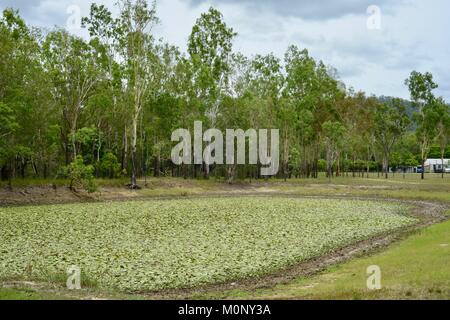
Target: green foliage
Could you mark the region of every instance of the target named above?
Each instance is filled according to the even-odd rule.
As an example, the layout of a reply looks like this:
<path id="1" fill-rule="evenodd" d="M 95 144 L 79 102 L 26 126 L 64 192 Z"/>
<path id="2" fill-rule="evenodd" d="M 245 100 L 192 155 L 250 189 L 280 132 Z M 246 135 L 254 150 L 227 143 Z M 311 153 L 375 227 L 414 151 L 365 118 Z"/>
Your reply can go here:
<path id="1" fill-rule="evenodd" d="M 202 14 L 193 27 L 192 32 L 188 41 L 188 51 L 195 67 L 199 68 L 199 85 L 206 88 L 211 86 L 211 82 L 217 83 L 221 81 L 221 77 L 229 71 L 228 59 L 232 51 L 232 40 L 237 35 L 232 28 L 228 28 L 224 21 L 221 13 L 216 9 L 210 7 L 207 13 Z"/>
<path id="2" fill-rule="evenodd" d="M 327 167 L 327 161 L 323 159 L 319 159 L 318 162 L 319 171 L 323 172 L 326 171 Z"/>
<path id="3" fill-rule="evenodd" d="M 7 105 L 2 102 L 0 102 L 0 132 L 1 136 L 0 137 L 3 139 L 8 135 L 13 133 L 17 128 L 18 130 L 18 125 L 15 118 L 13 114 L 13 110 L 7 106 Z"/>
<path id="4" fill-rule="evenodd" d="M 338 154 L 337 154 L 341 147 L 343 142 L 342 139 L 346 131 L 346 129 L 342 123 L 338 122 L 326 121 L 328 122 L 323 123 L 322 127 L 326 145 L 327 165 L 327 171 L 329 176 L 331 177 L 331 171 Z"/>
<path id="5" fill-rule="evenodd" d="M 441 157 L 441 147 L 438 145 L 434 145 L 430 147 L 429 157 L 431 158 L 438 159 Z M 450 159 L 450 145 L 444 149 L 444 158 L 446 159 Z"/>
<path id="6" fill-rule="evenodd" d="M 113 153 L 109 152 L 107 153 L 106 153 L 102 159 L 101 165 L 101 169 L 104 175 L 110 178 L 116 178 L 120 176 L 121 172 L 121 167 L 119 163 L 118 162 L 117 158 Z"/>
<path id="7" fill-rule="evenodd" d="M 162 201 L 164 200 L 60 205 L 12 208 L 0 208 L 0 250 L 2 254 L 0 278 L 23 278 L 33 280 L 47 280 L 46 275 L 64 274 L 69 265 L 78 265 L 85 275 L 103 289 L 118 289 L 124 291 L 148 291 L 199 286 L 268 274 L 321 255 L 350 244 L 418 222 L 404 215 L 408 207 L 397 204 L 365 201 L 270 198 L 251 198 L 228 198 Z M 21 249 L 22 254 L 17 254 L 17 248 Z"/>
<path id="8" fill-rule="evenodd" d="M 389 166 L 396 167 L 400 165 L 401 161 L 397 154 L 393 155 L 391 153 L 397 142 L 400 140 L 407 130 L 411 123 L 404 104 L 402 100 L 394 98 L 382 103 L 377 104 L 374 116 L 374 136 L 383 156 L 383 170 L 387 178 Z"/>
<path id="9" fill-rule="evenodd" d="M 85 128 L 79 129 L 76 133 L 71 136 L 71 139 L 75 139 L 74 140 L 82 145 L 90 145 L 94 142 L 98 135 L 97 131 L 96 129 L 91 127 L 92 128 Z"/>
<path id="10" fill-rule="evenodd" d="M 335 171 L 358 169 L 367 163 L 372 171 L 383 162 L 386 172 L 390 164 L 411 163 L 426 158 L 434 144 L 440 149 L 431 151 L 433 156 L 440 157 L 449 145 L 449 106 L 443 99 L 435 97 L 433 91 L 437 86 L 431 73 L 412 72 L 407 84 L 416 113 L 411 115 L 411 102 L 393 98 L 367 97 L 364 93 L 346 89 L 334 68 L 314 59 L 306 49 L 292 45 L 287 48 L 283 60 L 273 54 L 247 56 L 234 50 L 233 42 L 237 34 L 226 22 L 221 12 L 211 7 L 196 20 L 188 40 L 186 54 L 176 47 L 155 38 L 152 28 L 159 22 L 155 4 L 144 0 L 121 0 L 117 2 L 118 14 L 114 14 L 104 5 L 91 4 L 90 14 L 81 21 L 91 37 L 86 40 L 59 28 L 45 32 L 27 25 L 16 10 L 5 10 L 0 20 L 0 172 L 3 180 L 18 177 L 48 178 L 55 175 L 58 168 L 69 165 L 80 154 L 86 165 L 94 165 L 97 177 L 116 177 L 118 173 L 131 175 L 131 186 L 136 188 L 136 178 L 150 172 L 189 177 L 223 176 L 244 175 L 243 171 L 256 172 L 256 165 L 234 171 L 224 166 L 189 166 L 173 169 L 170 157 L 172 147 L 171 134 L 177 128 L 191 128 L 195 120 L 204 121 L 205 127 L 254 129 L 275 128 L 280 130 L 281 176 L 317 177 L 320 170 L 326 170 L 331 177 Z M 325 167 L 318 159 L 328 159 Z"/>
<path id="11" fill-rule="evenodd" d="M 437 118 L 436 132 L 437 138 L 437 142 L 439 146 L 440 152 L 440 157 L 443 158 L 448 154 L 448 157 L 450 157 L 449 151 L 450 145 L 450 105 L 446 104 L 443 98 L 438 98 L 435 103 L 435 110 Z"/>
<path id="12" fill-rule="evenodd" d="M 97 191 L 97 187 L 94 180 L 94 167 L 91 165 L 85 165 L 84 161 L 82 156 L 77 156 L 77 158 L 68 166 L 64 169 L 64 173 L 66 177 L 70 180 L 70 188 L 81 187 L 87 191 L 87 192 L 92 193 Z"/>
<path id="13" fill-rule="evenodd" d="M 5 159 L 10 156 L 10 149 L 7 144 L 8 138 L 10 136 L 19 128 L 19 126 L 13 114 L 13 110 L 6 105 L 0 101 L 0 166 L 4 163 Z"/>
<path id="14" fill-rule="evenodd" d="M 431 73 L 427 72 L 423 74 L 414 70 L 410 75 L 410 76 L 405 82 L 409 89 L 413 102 L 420 108 L 423 104 L 427 104 L 434 100 L 434 94 L 431 92 L 439 86 L 433 81 L 433 76 Z"/>
<path id="15" fill-rule="evenodd" d="M 438 124 L 440 117 L 437 109 L 439 104 L 432 91 L 439 87 L 433 80 L 433 75 L 427 72 L 423 74 L 415 71 L 413 71 L 410 76 L 405 82 L 409 89 L 413 101 L 418 110 L 414 115 L 414 119 L 417 125 L 416 134 L 421 149 L 420 158 L 423 164 L 428 156 L 432 143 L 436 136 L 437 132 Z M 422 178 L 424 178 L 424 171 L 422 174 Z"/>
<path id="16" fill-rule="evenodd" d="M 357 299 L 366 300 L 448 300 L 448 289 L 450 285 L 450 271 L 446 246 L 450 241 L 450 220 L 429 227 L 414 234 L 387 249 L 340 264 L 310 277 L 303 277 L 278 286 L 257 290 L 243 290 L 237 289 L 225 292 L 221 290 L 196 295 L 194 299 L 225 299 L 229 300 L 238 299 L 252 300 L 267 299 L 326 300 L 353 300 Z M 382 290 L 368 290 L 366 268 L 371 265 L 377 265 L 381 267 L 382 277 Z"/>

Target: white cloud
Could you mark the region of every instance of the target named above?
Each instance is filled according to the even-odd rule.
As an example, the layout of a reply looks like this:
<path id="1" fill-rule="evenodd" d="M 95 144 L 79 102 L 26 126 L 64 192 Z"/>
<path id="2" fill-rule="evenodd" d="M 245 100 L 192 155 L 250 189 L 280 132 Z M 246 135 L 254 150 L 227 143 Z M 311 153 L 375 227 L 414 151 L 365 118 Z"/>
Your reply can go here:
<path id="1" fill-rule="evenodd" d="M 408 98 L 408 92 L 403 83 L 413 69 L 420 71 L 431 71 L 440 85 L 438 93 L 450 101 L 450 63 L 448 59 L 450 52 L 450 44 L 447 40 L 450 23 L 448 19 L 450 4 L 447 0 L 428 1 L 424 0 L 397 1 L 393 0 L 363 1 L 350 0 L 338 1 L 325 0 L 321 1 L 287 0 L 222 0 L 201 1 L 189 0 L 158 0 L 157 8 L 161 23 L 155 30 L 156 37 L 161 37 L 185 50 L 188 36 L 195 21 L 211 4 L 217 6 L 224 15 L 226 21 L 239 35 L 235 42 L 234 49 L 248 55 L 272 52 L 282 58 L 288 45 L 293 44 L 307 48 L 314 57 L 337 68 L 345 82 L 356 89 L 379 95 L 390 95 Z M 11 7 L 20 8 L 23 15 L 30 24 L 48 27 L 55 25 L 64 26 L 68 16 L 66 10 L 69 5 L 75 4 L 80 6 L 82 16 L 89 13 L 90 0 L 44 0 L 31 2 L 27 0 L 1 0 L 0 8 Z M 366 26 L 367 15 L 366 8 L 375 1 L 382 11 L 381 30 L 368 30 Z M 96 1 L 106 4 L 111 8 L 113 1 Z"/>
<path id="2" fill-rule="evenodd" d="M 296 17 L 308 20 L 323 20 L 337 18 L 351 14 L 357 14 L 366 11 L 367 7 L 374 4 L 374 0 L 346 0 L 342 1 L 330 0 L 311 1 L 309 0 L 225 0 L 210 0 L 211 4 L 216 5 L 238 4 L 243 8 L 254 13 L 259 13 L 265 11 L 269 11 L 282 16 Z M 387 11 L 401 2 L 401 1 L 378 0 L 375 5 L 384 6 Z M 202 0 L 184 0 L 192 6 L 195 6 L 206 3 Z"/>

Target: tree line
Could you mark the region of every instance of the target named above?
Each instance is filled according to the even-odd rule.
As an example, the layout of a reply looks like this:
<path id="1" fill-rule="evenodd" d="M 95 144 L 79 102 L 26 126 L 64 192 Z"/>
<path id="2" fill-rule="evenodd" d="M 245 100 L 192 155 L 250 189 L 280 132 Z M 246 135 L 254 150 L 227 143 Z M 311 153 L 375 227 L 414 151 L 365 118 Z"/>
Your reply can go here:
<path id="1" fill-rule="evenodd" d="M 131 188 L 138 187 L 137 178 L 141 176 L 223 177 L 231 181 L 237 178 L 259 179 L 259 165 L 194 165 L 174 166 L 171 162 L 171 133 L 178 128 L 193 129 L 194 120 L 201 121 L 210 127 L 224 130 L 228 128 L 280 129 L 281 178 L 303 177 L 316 178 L 320 172 L 326 172 L 329 177 L 345 175 L 362 176 L 374 172 L 388 176 L 389 168 L 423 165 L 431 150 L 441 158 L 449 157 L 450 115 L 449 104 L 433 93 L 437 86 L 431 74 L 413 71 L 405 83 L 411 94 L 411 101 L 394 98 L 380 98 L 346 88 L 334 68 L 314 59 L 307 50 L 294 45 L 288 46 L 283 59 L 271 54 L 248 57 L 233 50 L 233 41 L 238 34 L 225 23 L 222 14 L 213 7 L 198 18 L 189 37 L 186 52 L 155 37 L 153 27 L 159 23 L 155 4 L 142 0 L 119 0 L 119 13 L 116 17 L 103 5 L 92 4 L 89 16 L 82 18 L 82 25 L 90 32 L 88 41 L 59 28 L 47 31 L 28 25 L 13 8 L 5 10 L 0 20 L 0 166 L 2 181 L 18 177 L 67 177 L 69 171 L 80 175 L 84 170 L 97 177 L 114 178 L 129 175 Z"/>

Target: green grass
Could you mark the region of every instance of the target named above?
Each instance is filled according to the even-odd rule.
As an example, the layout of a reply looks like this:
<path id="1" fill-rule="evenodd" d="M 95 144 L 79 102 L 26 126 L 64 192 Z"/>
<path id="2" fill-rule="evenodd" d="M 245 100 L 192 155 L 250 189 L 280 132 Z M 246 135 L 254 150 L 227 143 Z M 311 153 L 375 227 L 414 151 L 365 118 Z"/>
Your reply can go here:
<path id="1" fill-rule="evenodd" d="M 196 298 L 228 298 L 251 299 L 450 299 L 450 220 L 423 230 L 403 241 L 394 245 L 390 249 L 372 256 L 357 259 L 328 269 L 320 274 L 307 278 L 299 278 L 287 284 L 279 285 L 274 288 L 255 291 L 241 291 L 217 292 Z M 367 266 L 376 265 L 380 267 L 382 276 L 381 281 L 382 289 L 373 291 L 367 289 L 366 282 L 368 276 L 366 272 Z"/>
<path id="2" fill-rule="evenodd" d="M 314 276 L 305 278 L 299 278 L 288 283 L 271 288 L 254 291 L 244 291 L 240 290 L 215 292 L 192 297 L 198 299 L 216 299 L 220 298 L 237 299 L 446 299 L 450 299 L 450 271 L 448 267 L 450 252 L 450 246 L 441 246 L 445 244 L 450 244 L 450 220 L 443 223 L 429 227 L 377 254 L 357 259 L 329 268 L 323 272 Z M 65 291 L 53 292 L 36 291 L 28 288 L 21 288 L 9 289 L 0 287 L 0 300 L 49 300 L 68 299 L 69 292 Z M 370 265 L 377 265 L 381 268 L 382 276 L 381 283 L 383 288 L 379 291 L 371 291 L 366 288 L 366 268 Z M 130 296 L 126 295 L 120 296 L 113 295 L 112 298 L 127 299 L 139 299 L 143 297 L 134 295 Z M 76 296 L 69 296 L 69 298 L 86 298 L 86 295 L 80 294 Z"/>
<path id="3" fill-rule="evenodd" d="M 31 289 L 25 288 L 13 288 L 15 289 L 7 288 L 0 288 L 0 300 L 57 300 L 68 299 L 57 293 L 51 293 L 35 291 Z"/>
<path id="4" fill-rule="evenodd" d="M 450 226 L 448 222 L 427 229 L 379 254 L 354 260 L 344 264 L 332 267 L 320 274 L 309 278 L 299 278 L 286 285 L 280 285 L 272 289 L 256 291 L 237 291 L 215 292 L 195 298 L 246 298 L 343 299 L 413 298 L 422 299 L 432 298 L 449 299 L 450 276 L 447 270 L 449 259 L 448 247 L 435 246 L 436 243 L 443 244 L 449 243 Z M 149 178 L 145 186 L 143 179 L 139 183 L 144 189 L 132 193 L 148 198 L 164 196 L 172 197 L 205 195 L 219 193 L 239 194 L 267 192 L 275 195 L 279 193 L 312 196 L 353 196 L 436 201 L 450 203 L 450 175 L 446 175 L 445 179 L 441 179 L 440 175 L 428 174 L 423 182 L 418 174 L 396 175 L 388 179 L 378 178 L 376 174 L 371 174 L 370 178 L 339 177 L 330 180 L 321 175 L 319 179 L 291 179 L 285 182 L 281 179 L 238 181 L 232 186 L 220 180 L 212 179 L 187 180 L 180 178 Z M 49 269 L 37 276 L 35 267 L 30 273 L 29 264 L 23 264 L 24 274 L 4 277 L 3 280 L 31 280 L 40 278 L 59 288 L 58 291 L 21 287 L 13 289 L 0 287 L 0 299 L 71 299 L 86 298 L 87 293 L 83 291 L 77 294 L 63 290 L 65 281 L 64 268 Z M 135 299 L 146 298 L 139 295 L 123 295 L 116 291 L 103 290 L 104 285 L 89 273 L 82 276 L 83 286 L 97 295 L 122 299 Z M 383 274 L 383 291 L 368 291 L 365 287 L 367 265 L 379 264 Z M 42 180 L 18 179 L 13 181 L 13 187 L 40 186 L 46 187 L 54 183 L 58 186 L 64 186 L 67 182 L 63 180 Z M 126 190 L 124 186 L 128 183 L 128 179 L 97 180 L 100 187 L 119 191 L 121 197 Z M 16 247 L 21 258 L 30 256 L 28 244 Z M 59 225 L 67 229 L 67 223 L 63 223 L 63 217 L 53 212 Z M 111 213 L 114 208 L 106 203 L 96 205 L 106 207 L 105 211 Z M 152 205 L 143 209 L 157 212 L 152 206 L 160 201 L 151 200 Z M 91 218 L 93 213 L 86 209 L 84 218 Z M 106 238 L 104 234 L 97 234 L 91 238 Z M 74 204 L 64 208 L 78 208 L 79 204 Z M 123 222 L 123 216 L 119 215 L 118 223 Z M 50 231 L 54 227 L 51 221 L 48 225 Z M 44 206 L 48 208 L 62 208 L 59 206 Z M 76 214 L 66 222 L 73 222 Z M 124 231 L 124 235 L 132 235 L 132 232 Z M 27 207 L 41 210 L 45 207 Z M 57 246 L 52 248 L 57 252 L 61 249 Z M 2 252 L 0 248 L 0 266 L 1 264 Z M 37 253 L 36 257 L 47 257 Z M 94 208 L 87 204 L 83 204 L 88 208 Z M 176 236 L 172 241 L 180 241 Z M 0 187 L 7 185 L 2 181 Z M 198 235 L 191 235 L 194 240 Z M 37 226 L 31 223 L 30 228 Z M 4 227 L 3 220 L 0 229 Z"/>
<path id="5" fill-rule="evenodd" d="M 19 178 L 11 180 L 11 185 L 13 188 L 32 187 L 39 187 L 55 185 L 59 187 L 65 186 L 69 186 L 70 181 L 66 179 L 38 179 L 28 178 L 24 179 Z M 98 186 L 103 187 L 124 187 L 129 182 L 129 178 L 121 178 L 119 179 L 95 179 Z M 8 181 L 0 181 L 0 187 L 8 187 Z"/>
<path id="6" fill-rule="evenodd" d="M 241 198 L 211 198 L 162 201 L 164 200 L 0 208 L 0 279 L 32 279 L 61 283 L 65 281 L 65 269 L 74 264 L 81 268 L 84 281 L 94 287 L 124 291 L 150 291 L 171 288 L 192 287 L 270 273 L 296 263 L 363 239 L 412 224 L 416 220 L 403 215 L 407 209 L 404 205 L 366 201 L 239 197 Z"/>
<path id="7" fill-rule="evenodd" d="M 290 179 L 285 182 L 281 179 L 257 180 L 238 180 L 232 188 L 227 184 L 214 179 L 206 180 L 186 180 L 179 178 L 172 178 L 150 179 L 147 187 L 139 192 L 143 196 L 192 196 L 218 192 L 232 192 L 240 188 L 242 192 L 254 192 L 275 191 L 299 195 L 314 196 L 349 196 L 372 197 L 413 200 L 424 200 L 446 202 L 450 203 L 450 175 L 446 175 L 443 180 L 438 174 L 428 174 L 425 180 L 421 180 L 419 174 L 406 174 L 405 176 L 396 174 L 393 178 L 391 174 L 389 179 L 378 178 L 376 174 L 371 174 L 370 178 L 350 177 L 338 177 L 331 180 L 322 175 L 317 179 Z"/>
<path id="8" fill-rule="evenodd" d="M 358 176 L 352 177 L 351 172 L 342 176 L 332 178 L 331 180 L 326 177 L 324 173 L 320 173 L 318 179 L 294 178 L 286 180 L 288 183 L 292 183 L 304 185 L 312 184 L 323 184 L 368 185 L 391 184 L 395 185 L 404 184 L 435 185 L 448 185 L 450 182 L 450 174 L 446 174 L 443 180 L 440 174 L 426 173 L 425 180 L 421 180 L 420 174 L 396 174 L 394 175 L 390 174 L 388 180 L 374 173 L 370 173 L 368 179 L 365 174 L 363 178 Z M 157 178 L 151 177 L 147 178 L 148 187 L 157 186 L 171 186 L 175 184 L 184 185 L 195 185 L 199 187 L 204 187 L 219 186 L 227 183 L 225 179 L 212 177 L 208 179 L 199 178 L 195 179 L 189 179 L 166 177 Z M 43 186 L 54 184 L 58 186 L 67 185 L 69 181 L 65 179 L 17 178 L 12 180 L 12 187 Z M 131 181 L 128 177 L 114 179 L 95 179 L 99 186 L 110 187 L 123 187 Z M 252 184 L 264 184 L 268 182 L 284 183 L 284 179 L 274 178 L 267 179 L 251 180 Z M 250 183 L 250 179 L 238 180 L 234 184 L 242 184 L 246 185 Z M 0 187 L 6 187 L 9 183 L 6 181 L 0 181 Z M 139 185 L 144 186 L 144 178 L 140 178 Z"/>
<path id="9" fill-rule="evenodd" d="M 27 179 L 16 178 L 11 181 L 11 185 L 13 188 L 32 187 L 38 187 L 55 185 L 58 186 L 67 186 L 69 185 L 69 181 L 65 179 L 39 179 L 25 178 Z M 10 182 L 6 181 L 0 181 L 0 187 L 4 188 L 8 186 Z"/>
<path id="10" fill-rule="evenodd" d="M 431 189 L 424 186 L 418 186 L 406 188 L 399 186 L 394 187 L 381 185 L 376 188 L 372 188 L 365 186 L 358 187 L 343 185 L 322 185 L 322 184 L 303 186 L 304 185 L 285 185 L 280 184 L 268 187 L 281 192 L 307 196 L 338 196 L 361 197 L 372 197 L 392 199 L 417 200 L 424 200 L 446 202 L 450 202 L 450 190 L 449 186 L 444 186 L 439 189 L 433 188 Z"/>
<path id="11" fill-rule="evenodd" d="M 207 194 L 242 191 L 247 192 L 258 192 L 266 189 L 299 195 L 324 196 L 330 195 L 337 196 L 357 196 L 437 201 L 450 203 L 450 174 L 445 175 L 443 180 L 439 174 L 427 174 L 425 180 L 421 180 L 419 174 L 406 174 L 404 178 L 402 174 L 390 175 L 389 179 L 385 179 L 372 172 L 369 178 L 346 176 L 328 179 L 322 173 L 318 179 L 289 179 L 285 183 L 283 179 L 253 180 L 238 180 L 231 186 L 224 181 L 213 178 L 209 179 L 158 178 L 148 178 L 145 182 L 142 178 L 138 183 L 143 189 L 136 192 L 137 195 L 144 197 L 152 197 L 169 196 L 173 197 L 202 195 Z M 12 184 L 13 188 L 21 188 L 29 186 L 45 187 L 54 184 L 59 187 L 67 184 L 66 180 L 15 179 Z M 127 178 L 120 179 L 96 179 L 97 184 L 100 188 L 100 196 L 103 187 L 126 191 L 125 185 L 129 182 Z M 0 182 L 0 186 L 6 186 L 6 182 Z"/>

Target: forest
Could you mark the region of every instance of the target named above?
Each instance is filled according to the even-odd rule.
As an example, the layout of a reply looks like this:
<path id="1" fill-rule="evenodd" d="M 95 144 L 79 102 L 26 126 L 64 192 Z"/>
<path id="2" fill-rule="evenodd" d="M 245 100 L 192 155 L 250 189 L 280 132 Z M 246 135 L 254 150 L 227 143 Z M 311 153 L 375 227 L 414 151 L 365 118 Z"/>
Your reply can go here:
<path id="1" fill-rule="evenodd" d="M 173 165 L 170 156 L 172 148 L 171 133 L 178 128 L 193 129 L 194 121 L 202 121 L 206 127 L 220 129 L 280 129 L 280 168 L 277 178 L 317 178 L 321 171 L 331 178 L 344 175 L 360 177 L 375 171 L 388 178 L 389 168 L 398 169 L 422 165 L 430 157 L 442 159 L 450 157 L 450 105 L 434 92 L 438 86 L 431 73 L 412 71 L 404 84 L 410 91 L 410 100 L 391 97 L 379 97 L 356 91 L 343 83 L 337 70 L 323 61 L 316 61 L 305 48 L 293 44 L 287 48 L 283 58 L 273 54 L 248 56 L 233 50 L 233 42 L 238 35 L 234 29 L 226 24 L 220 11 L 212 7 L 198 18 L 188 39 L 186 53 L 154 35 L 154 28 L 159 22 L 156 3 L 148 3 L 144 0 L 122 0 L 117 3 L 119 13 L 116 17 L 103 5 L 92 4 L 90 14 L 82 19 L 82 25 L 89 33 L 89 39 L 80 38 L 61 28 L 46 30 L 28 25 L 14 8 L 5 10 L 0 20 L 0 167 L 2 180 L 37 178 L 43 179 L 88 177 L 109 178 L 130 177 L 129 188 L 138 188 L 138 178 L 144 176 L 225 179 L 230 182 L 239 179 L 260 179 L 260 165 Z"/>

